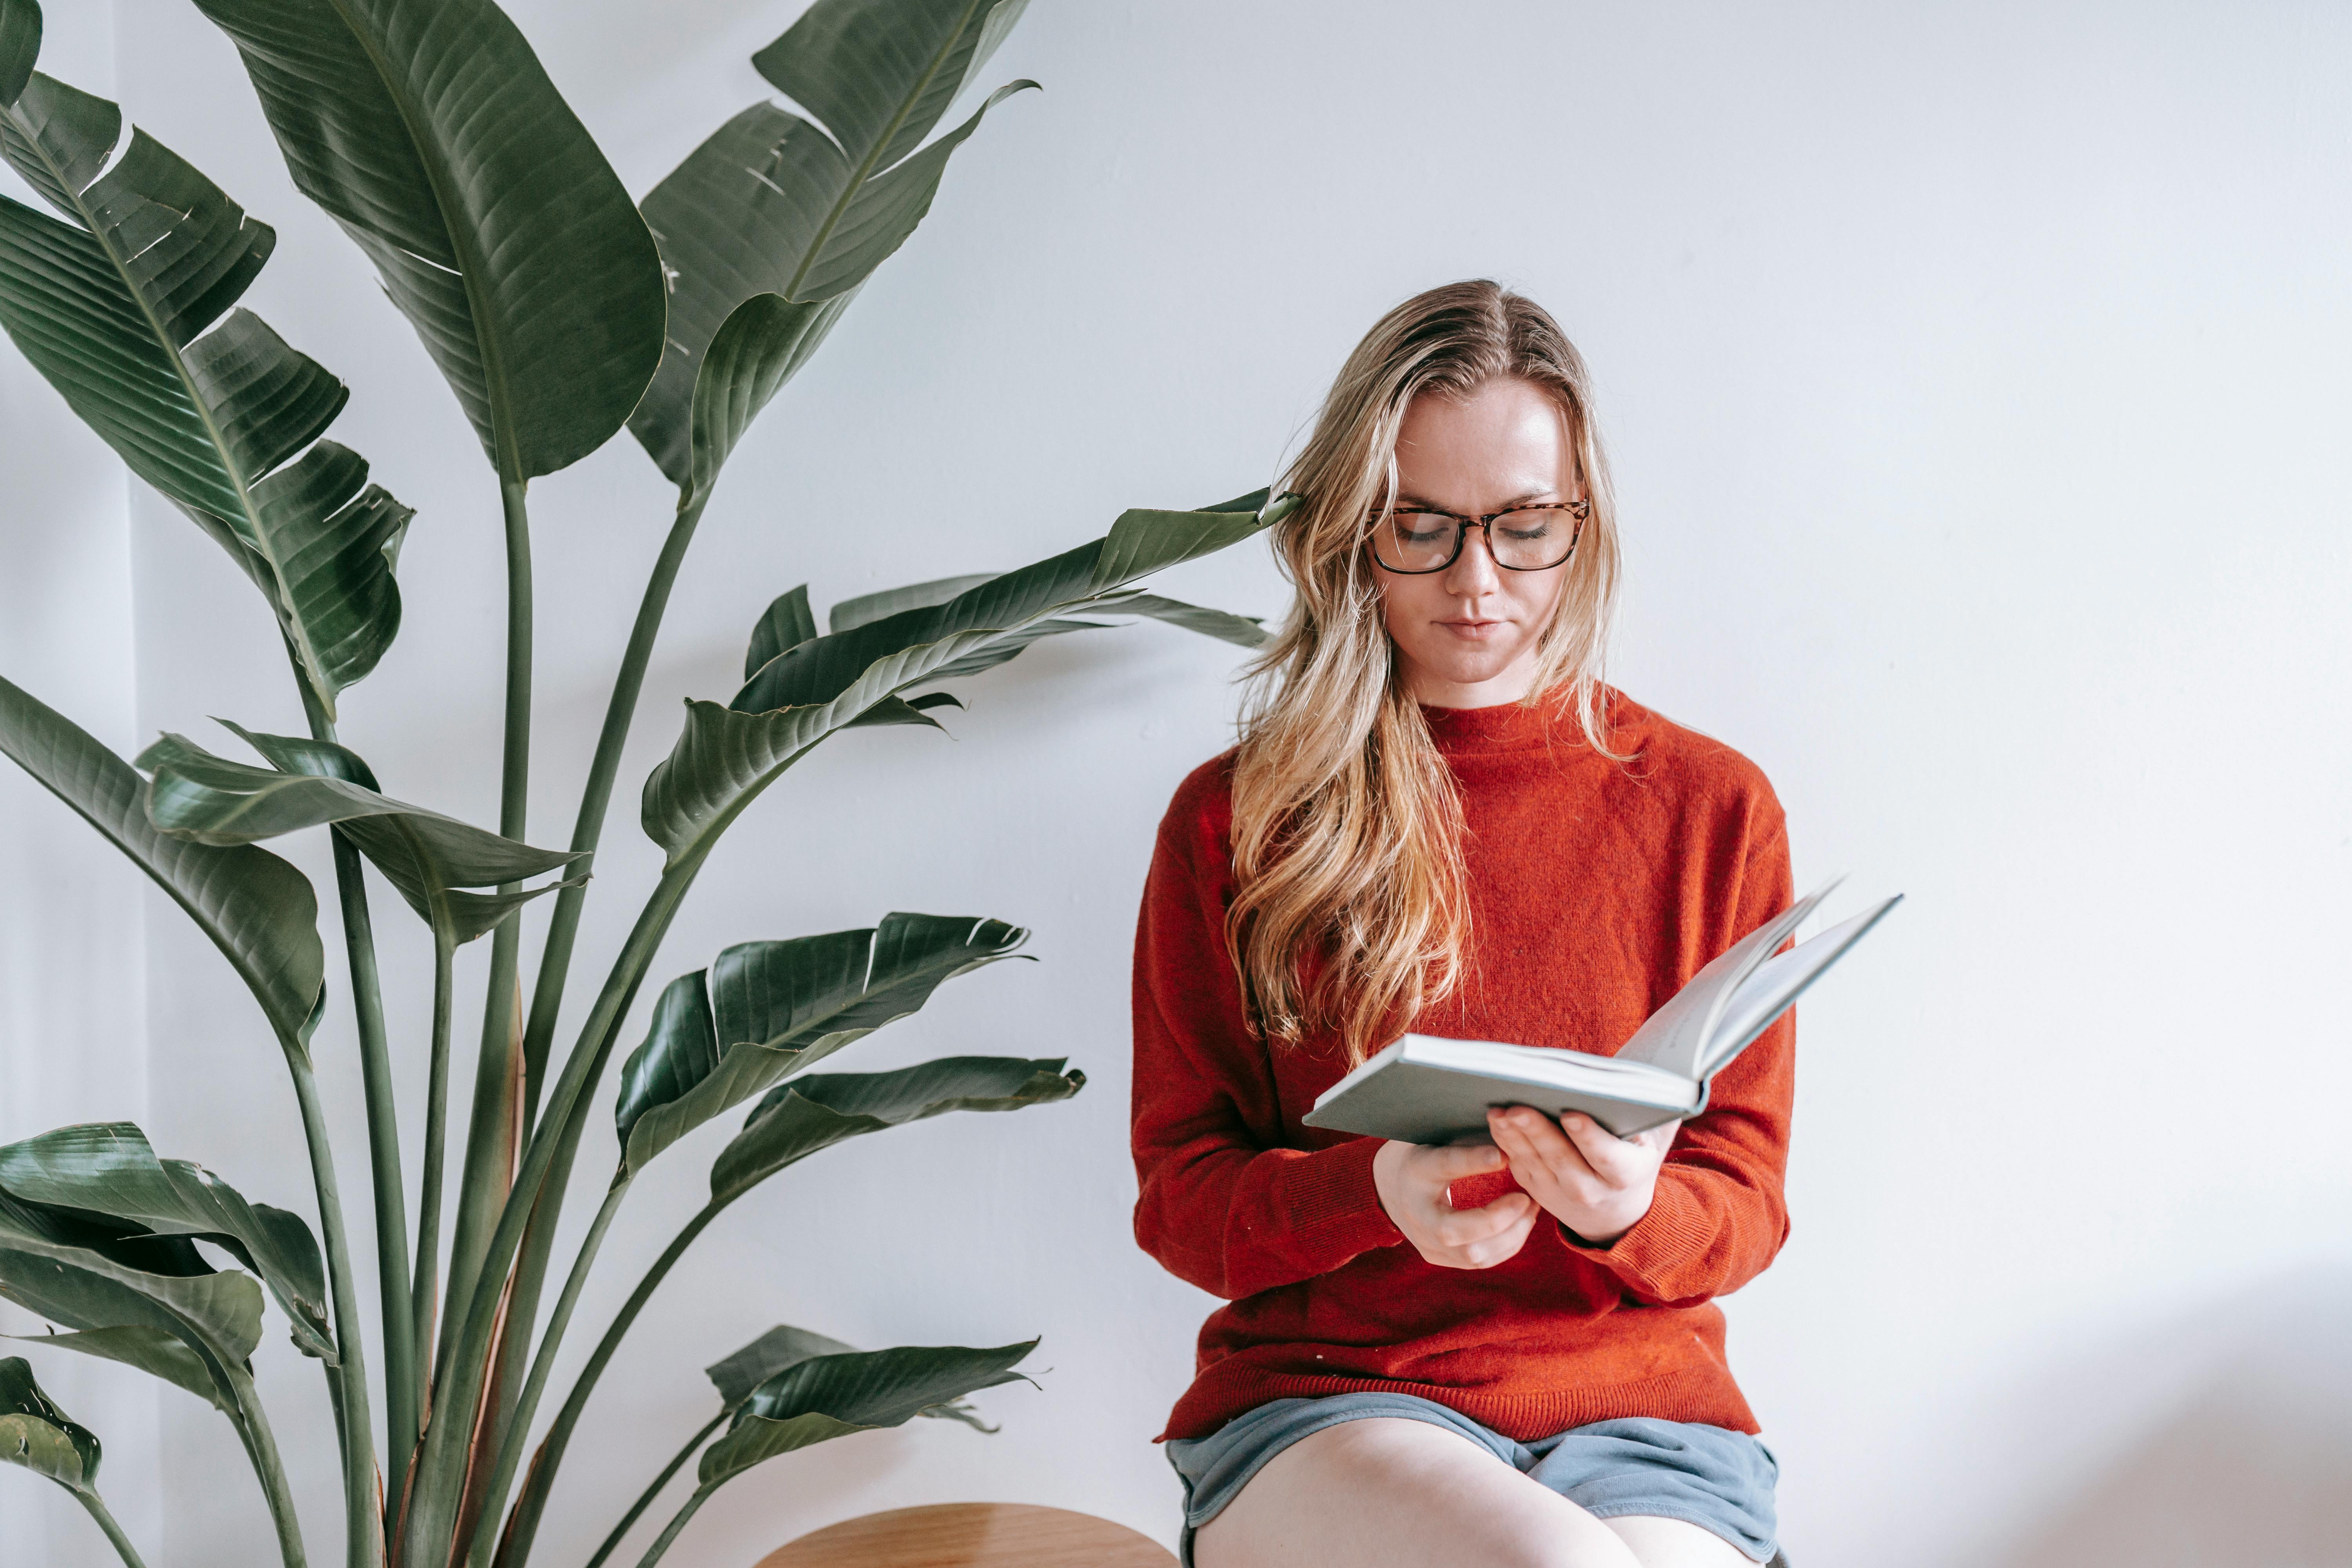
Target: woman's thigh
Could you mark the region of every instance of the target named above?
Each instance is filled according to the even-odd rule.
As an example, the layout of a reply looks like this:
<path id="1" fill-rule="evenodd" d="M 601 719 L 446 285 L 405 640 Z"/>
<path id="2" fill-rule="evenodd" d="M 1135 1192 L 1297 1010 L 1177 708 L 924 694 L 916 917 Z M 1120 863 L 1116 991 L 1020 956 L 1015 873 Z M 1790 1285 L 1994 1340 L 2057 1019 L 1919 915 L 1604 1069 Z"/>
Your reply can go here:
<path id="1" fill-rule="evenodd" d="M 1635 1515 L 1611 1518 L 1601 1522 L 1630 1548 L 1642 1568 L 1756 1568 L 1755 1563 L 1724 1538 L 1705 1528 L 1681 1520 Z"/>
<path id="2" fill-rule="evenodd" d="M 1603 1522 L 1456 1434 L 1425 1421 L 1374 1416 L 1328 1427 L 1293 1444 L 1265 1464 L 1228 1506 L 1194 1535 L 1196 1568 L 1299 1568 L 1300 1564 L 1345 1563 L 1353 1568 L 1426 1568 L 1430 1563 L 1475 1563 L 1486 1568 L 1636 1568 L 1643 1561 Z"/>

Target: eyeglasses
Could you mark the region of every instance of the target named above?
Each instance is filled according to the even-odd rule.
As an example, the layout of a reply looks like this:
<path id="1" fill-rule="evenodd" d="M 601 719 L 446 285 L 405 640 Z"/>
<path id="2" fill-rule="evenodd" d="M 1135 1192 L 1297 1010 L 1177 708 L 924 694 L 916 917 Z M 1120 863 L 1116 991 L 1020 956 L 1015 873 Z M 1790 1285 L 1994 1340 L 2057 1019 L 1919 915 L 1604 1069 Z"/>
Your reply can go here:
<path id="1" fill-rule="evenodd" d="M 1589 500 L 1524 505 L 1485 516 L 1465 516 L 1423 508 L 1399 509 L 1368 518 L 1369 543 L 1377 565 L 1399 574 L 1423 574 L 1445 570 L 1457 559 L 1471 528 L 1485 529 L 1488 552 L 1497 566 L 1515 571 L 1539 571 L 1560 565 L 1571 556 L 1591 511 Z"/>

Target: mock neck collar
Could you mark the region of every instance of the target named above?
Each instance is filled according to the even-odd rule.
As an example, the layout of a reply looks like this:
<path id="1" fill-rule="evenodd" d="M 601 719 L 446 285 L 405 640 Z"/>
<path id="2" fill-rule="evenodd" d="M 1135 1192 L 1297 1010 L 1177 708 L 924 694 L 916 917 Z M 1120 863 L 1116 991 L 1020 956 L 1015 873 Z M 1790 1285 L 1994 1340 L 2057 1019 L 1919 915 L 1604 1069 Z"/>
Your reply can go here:
<path id="1" fill-rule="evenodd" d="M 1568 699 L 1567 689 L 1557 688 L 1531 703 L 1511 703 L 1465 710 L 1421 704 L 1420 709 L 1438 750 L 1448 756 L 1563 747 L 1579 752 L 1589 749 L 1580 723 Z M 1640 731 L 1648 712 L 1615 689 L 1605 684 L 1599 689 L 1603 731 L 1612 747 L 1640 748 Z"/>
<path id="2" fill-rule="evenodd" d="M 1557 733 L 1564 719 L 1572 733 L 1574 722 L 1561 712 L 1561 693 L 1545 693 L 1531 702 L 1514 702 L 1478 708 L 1449 708 L 1421 704 L 1421 711 L 1441 752 L 1512 750 L 1541 744 Z"/>

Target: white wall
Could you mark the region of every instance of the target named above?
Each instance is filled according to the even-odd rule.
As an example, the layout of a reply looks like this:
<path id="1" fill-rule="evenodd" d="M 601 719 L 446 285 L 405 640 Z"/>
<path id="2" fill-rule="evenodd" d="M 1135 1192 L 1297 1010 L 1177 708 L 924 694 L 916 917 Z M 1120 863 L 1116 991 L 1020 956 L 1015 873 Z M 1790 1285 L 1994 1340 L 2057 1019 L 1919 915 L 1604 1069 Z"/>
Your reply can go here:
<path id="1" fill-rule="evenodd" d="M 142 879 L 14 764 L 0 761 L 0 1143 L 74 1121 L 142 1118 L 147 1113 Z M 123 470 L 10 345 L 0 347 L 0 672 L 118 750 L 136 746 L 131 553 Z M 104 1443 L 100 1481 L 121 1521 L 143 1542 L 155 1539 L 160 1509 L 155 1384 L 78 1355 L 0 1341 L 0 1357 L 26 1353 L 44 1391 Z M 65 1492 L 21 1469 L 0 1468 L 0 1561 L 79 1565 L 115 1561 L 85 1513 Z M 51 20 L 46 54 L 53 70 L 102 93 L 112 86 L 113 18 L 96 7 Z M 0 1335 L 38 1334 L 41 1321 L 0 1301 Z M 0 164 L 5 195 L 21 197 L 22 188 Z"/>
<path id="2" fill-rule="evenodd" d="M 992 72 L 1042 79 L 960 154 L 937 208 L 734 461 L 674 603 L 589 912 L 583 975 L 610 955 L 658 860 L 631 822 L 634 787 L 675 737 L 678 698 L 730 692 L 744 633 L 770 595 L 807 580 L 821 604 L 896 581 L 1020 563 L 1093 535 L 1126 504 L 1196 505 L 1264 482 L 1353 338 L 1393 300 L 1451 277 L 1496 275 L 1551 306 L 1593 362 L 1622 494 L 1632 577 L 1616 674 L 1633 694 L 1756 756 L 1789 805 L 1801 879 L 1841 868 L 1912 901 L 1845 976 L 1807 1004 L 1790 1249 L 1732 1305 L 1735 1363 L 1783 1460 L 1786 1539 L 1804 1564 L 2313 1563 L 2341 1546 L 2352 1454 L 2352 1143 L 2326 1117 L 2352 1087 L 2334 989 L 2352 858 L 2347 356 L 2346 14 L 2323 5 L 2032 6 L 1040 4 Z M 737 941 L 865 923 L 889 908 L 995 914 L 1034 926 L 1040 959 L 965 979 L 843 1065 L 885 1068 L 953 1050 L 1070 1055 L 1092 1081 L 1076 1102 L 1010 1119 L 952 1119 L 837 1150 L 740 1205 L 672 1278 L 599 1394 L 558 1495 L 549 1561 L 577 1561 L 712 1401 L 697 1368 L 780 1320 L 868 1344 L 1045 1339 L 1043 1389 L 986 1395 L 998 1436 L 934 1426 L 845 1441 L 769 1467 L 703 1510 L 693 1560 L 738 1563 L 833 1518 L 923 1501 L 989 1496 L 1082 1507 L 1168 1538 L 1176 1490 L 1150 1439 L 1186 1378 L 1203 1299 L 1133 1250 L 1125 1146 L 1127 942 L 1152 826 L 1177 778 L 1227 739 L 1233 649 L 1154 626 L 1064 641 L 972 683 L 953 732 L 847 736 L 785 780 L 737 827 L 654 969 L 657 983 Z M 350 696 L 344 731 L 400 795 L 493 817 L 500 600 L 494 489 L 438 379 L 342 237 L 291 191 L 226 44 L 188 7 L 118 4 L 113 80 L 132 113 L 280 229 L 280 249 L 247 301 L 354 384 L 337 429 L 420 514 L 401 565 L 409 626 L 381 673 Z M 34 508 L 5 512 L 6 669 L 80 695 L 103 736 L 299 721 L 260 607 L 217 552 L 152 497 L 92 489 L 85 441 L 12 363 L 0 442 L 89 522 L 71 558 Z M 7 916 L 7 1132 L 134 1106 L 46 1078 L 51 1039 L 118 1049 L 124 1032 L 26 995 L 27 972 L 99 984 L 110 1006 L 144 1010 L 150 1131 L 263 1197 L 309 1206 L 282 1071 L 248 1007 L 205 946 L 151 903 L 143 1005 L 112 946 L 130 882 L 91 880 L 89 924 Z M 557 845 L 668 497 L 627 440 L 532 490 L 541 575 L 536 841 Z M 762 86 L 743 60 L 790 20 L 790 4 L 534 1 L 513 10 L 635 192 Z M 267 1548 L 250 1483 L 208 1412 L 165 1392 L 163 1529 L 180 1563 L 245 1562 Z M 642 1180 L 579 1320 L 597 1329 L 696 1199 L 715 1128 Z M 310 1369 L 273 1343 L 264 1385 L 310 1494 L 314 1550 L 335 1541 L 330 1432 Z M 422 942 L 379 889 L 412 1133 L 421 1120 Z M 4 784 L 12 881 L 65 886 L 66 827 L 23 784 Z M 1264 552 L 1246 549 L 1171 575 L 1169 591 L 1259 614 L 1282 603 Z M 365 1177 L 347 1024 L 320 1040 L 355 1203 Z M 126 566 L 137 582 L 136 682 L 121 668 Z M 882 537 L 894 497 L 950 500 Z"/>

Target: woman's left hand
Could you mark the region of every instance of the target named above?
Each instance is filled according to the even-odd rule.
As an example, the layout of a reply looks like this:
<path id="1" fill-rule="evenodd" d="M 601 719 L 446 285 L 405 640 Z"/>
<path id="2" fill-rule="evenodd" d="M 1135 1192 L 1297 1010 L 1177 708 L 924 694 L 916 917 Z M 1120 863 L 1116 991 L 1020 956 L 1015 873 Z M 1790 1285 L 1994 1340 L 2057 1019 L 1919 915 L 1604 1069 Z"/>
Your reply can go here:
<path id="1" fill-rule="evenodd" d="M 1614 1242 L 1642 1218 L 1652 1204 L 1657 1174 L 1679 1124 L 1671 1123 L 1622 1139 L 1582 1114 L 1572 1112 L 1557 1123 L 1538 1110 L 1521 1106 L 1489 1110 L 1489 1131 L 1519 1186 L 1583 1243 L 1601 1247 Z"/>

